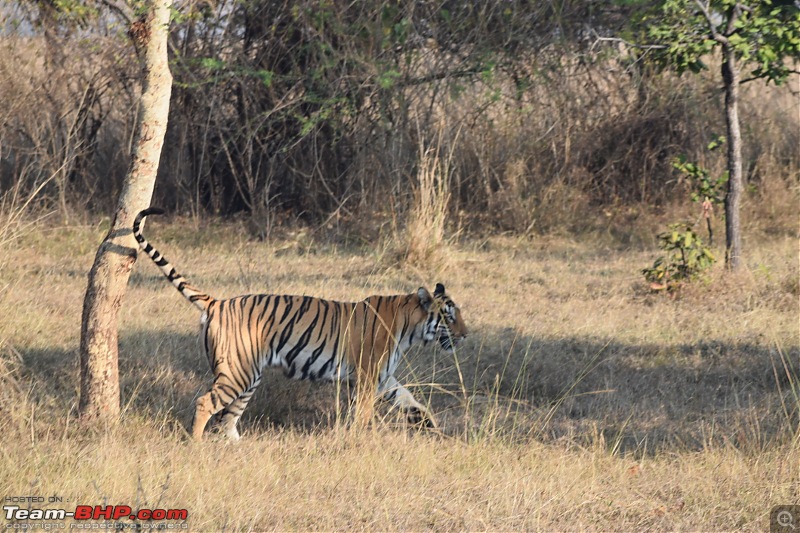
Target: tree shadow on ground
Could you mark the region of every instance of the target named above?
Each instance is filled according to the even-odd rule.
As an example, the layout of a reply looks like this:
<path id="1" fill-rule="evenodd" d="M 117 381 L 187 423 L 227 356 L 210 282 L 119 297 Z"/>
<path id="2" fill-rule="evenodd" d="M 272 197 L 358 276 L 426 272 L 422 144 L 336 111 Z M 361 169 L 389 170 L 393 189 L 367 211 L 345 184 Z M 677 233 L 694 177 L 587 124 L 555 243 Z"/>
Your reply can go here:
<path id="1" fill-rule="evenodd" d="M 451 428 L 461 425 L 463 431 L 532 436 L 545 441 L 569 440 L 584 445 L 601 442 L 617 451 L 653 452 L 664 449 L 700 449 L 710 444 L 761 447 L 775 440 L 790 436 L 798 426 L 800 405 L 798 385 L 800 350 L 796 345 L 780 351 L 755 343 L 727 343 L 710 341 L 702 344 L 624 344 L 604 339 L 581 338 L 541 339 L 517 336 L 510 330 L 492 332 L 461 347 L 455 357 L 442 359 L 432 373 L 421 371 L 423 365 L 413 360 L 414 374 L 422 383 L 433 381 L 444 385 L 449 394 L 433 392 L 431 396 L 436 412 L 444 412 Z"/>
<path id="2" fill-rule="evenodd" d="M 520 336 L 509 329 L 476 333 L 450 355 L 430 346 L 411 350 L 397 375 L 401 383 L 407 384 L 420 401 L 428 402 L 445 434 L 461 437 L 490 435 L 583 445 L 601 444 L 619 452 L 649 453 L 672 449 L 700 449 L 708 445 L 728 444 L 760 448 L 798 428 L 798 384 L 800 347 L 785 347 L 782 353 L 763 344 L 710 342 L 693 345 L 627 344 L 588 338 L 539 339 Z M 207 390 L 212 377 L 198 334 L 162 330 L 129 332 L 120 339 L 120 373 L 123 413 L 170 418 L 188 428 L 192 420 L 195 398 Z M 301 382 L 286 379 L 280 370 L 269 370 L 240 423 L 243 434 L 260 432 L 266 427 L 289 427 L 306 431 L 335 424 L 338 413 L 347 413 L 346 391 L 334 384 Z M 77 349 L 21 349 L 17 373 L 31 382 L 31 398 L 55 411 L 77 407 L 79 374 Z M 378 412 L 386 417 L 388 410 L 385 405 Z"/>

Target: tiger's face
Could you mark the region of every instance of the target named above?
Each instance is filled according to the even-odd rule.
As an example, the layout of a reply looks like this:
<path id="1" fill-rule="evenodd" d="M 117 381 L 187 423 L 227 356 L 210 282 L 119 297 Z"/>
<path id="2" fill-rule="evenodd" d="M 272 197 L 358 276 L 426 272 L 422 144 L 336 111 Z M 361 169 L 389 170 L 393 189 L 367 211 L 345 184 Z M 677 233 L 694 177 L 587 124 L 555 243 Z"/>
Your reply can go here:
<path id="1" fill-rule="evenodd" d="M 423 287 L 418 290 L 421 305 L 428 312 L 424 328 L 423 337 L 426 342 L 437 340 L 442 349 L 449 353 L 452 352 L 456 345 L 467 336 L 467 329 L 462 317 L 460 310 L 453 300 L 447 295 L 443 284 L 437 283 L 433 296 Z"/>

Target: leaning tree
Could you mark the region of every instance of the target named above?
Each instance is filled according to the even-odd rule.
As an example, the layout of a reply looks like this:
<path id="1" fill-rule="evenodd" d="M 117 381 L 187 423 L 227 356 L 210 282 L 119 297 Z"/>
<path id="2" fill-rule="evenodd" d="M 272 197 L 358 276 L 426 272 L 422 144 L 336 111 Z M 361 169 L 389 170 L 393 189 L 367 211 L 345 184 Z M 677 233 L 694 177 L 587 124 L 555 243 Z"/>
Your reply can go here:
<path id="1" fill-rule="evenodd" d="M 80 372 L 81 376 L 79 409 L 82 418 L 112 422 L 118 419 L 120 408 L 120 394 L 118 370 L 118 341 L 117 316 L 138 248 L 131 230 L 135 215 L 150 204 L 153 192 L 167 125 L 172 82 L 167 57 L 168 32 L 172 0 L 151 0 L 146 11 L 129 23 L 129 33 L 140 57 L 142 68 L 142 92 L 130 167 L 126 176 L 109 232 L 99 247 L 89 275 L 83 308 L 80 347 Z M 109 2 L 123 17 L 127 17 L 127 5 Z"/>

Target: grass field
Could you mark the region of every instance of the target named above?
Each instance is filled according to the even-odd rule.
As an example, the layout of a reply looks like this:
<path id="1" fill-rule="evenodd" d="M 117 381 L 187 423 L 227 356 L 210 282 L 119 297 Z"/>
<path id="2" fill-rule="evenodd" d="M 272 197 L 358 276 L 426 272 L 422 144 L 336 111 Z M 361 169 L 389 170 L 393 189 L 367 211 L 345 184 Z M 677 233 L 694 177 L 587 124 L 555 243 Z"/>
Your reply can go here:
<path id="1" fill-rule="evenodd" d="M 76 418 L 80 316 L 86 275 L 104 230 L 98 227 L 57 228 L 37 227 L 0 257 L 0 486 L 6 495 L 57 495 L 69 500 L 68 511 L 76 504 L 188 509 L 190 529 L 199 531 L 292 530 L 766 530 L 771 506 L 800 502 L 800 331 L 798 327 L 798 243 L 796 235 L 746 235 L 747 272 L 726 277 L 720 265 L 704 280 L 671 297 L 647 292 L 639 270 L 652 263 L 656 252 L 641 245 L 623 246 L 610 237 L 513 239 L 500 237 L 452 245 L 445 259 L 429 270 L 392 265 L 392 246 L 347 250 L 297 235 L 268 243 L 249 242 L 235 224 L 195 226 L 187 219 L 150 223 L 146 234 L 192 283 L 218 297 L 254 292 L 295 293 L 350 300 L 373 294 L 407 292 L 442 281 L 461 308 L 472 334 L 452 356 L 430 347 L 410 352 L 400 380 L 431 405 L 442 431 L 416 433 L 384 408 L 376 431 L 357 432 L 336 421 L 335 386 L 286 381 L 279 372 L 269 375 L 241 421 L 243 440 L 234 445 L 215 437 L 197 445 L 185 439 L 195 396 L 208 385 L 210 373 L 197 338 L 199 317 L 144 256 L 136 265 L 120 316 L 120 366 L 123 414 L 121 425 L 103 430 L 82 427 Z"/>

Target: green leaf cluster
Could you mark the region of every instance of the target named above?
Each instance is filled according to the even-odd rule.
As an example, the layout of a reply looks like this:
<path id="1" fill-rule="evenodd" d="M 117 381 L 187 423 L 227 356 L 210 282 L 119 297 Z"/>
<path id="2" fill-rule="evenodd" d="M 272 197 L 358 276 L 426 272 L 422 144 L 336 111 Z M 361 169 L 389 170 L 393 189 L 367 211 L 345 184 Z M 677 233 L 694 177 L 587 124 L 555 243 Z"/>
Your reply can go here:
<path id="1" fill-rule="evenodd" d="M 792 69 L 785 59 L 800 59 L 800 9 L 792 2 L 769 0 L 700 0 L 699 4 L 693 0 L 667 0 L 663 2 L 661 16 L 648 21 L 644 39 L 651 45 L 656 45 L 649 57 L 655 63 L 663 68 L 671 68 L 680 74 L 686 71 L 698 72 L 707 68 L 702 59 L 721 46 L 730 47 L 738 61 L 748 65 L 750 78 L 762 78 L 780 85 L 789 75 Z M 701 6 L 706 8 L 705 14 Z"/>
<path id="2" fill-rule="evenodd" d="M 676 288 L 680 283 L 694 280 L 702 272 L 714 264 L 715 258 L 711 251 L 693 230 L 691 224 L 685 223 L 671 224 L 668 230 L 658 235 L 659 247 L 665 254 L 657 258 L 652 266 L 642 270 L 643 275 L 648 282 L 655 284 L 660 288 L 670 290 Z"/>
<path id="3" fill-rule="evenodd" d="M 702 202 L 707 199 L 715 205 L 723 204 L 726 192 L 726 186 L 729 179 L 729 174 L 727 171 L 720 176 L 715 178 L 711 176 L 711 172 L 697 163 L 688 161 L 685 155 L 681 155 L 672 162 L 672 166 L 686 177 L 691 187 L 690 194 L 692 202 Z M 725 143 L 725 136 L 718 136 L 708 144 L 708 149 L 712 151 Z"/>

